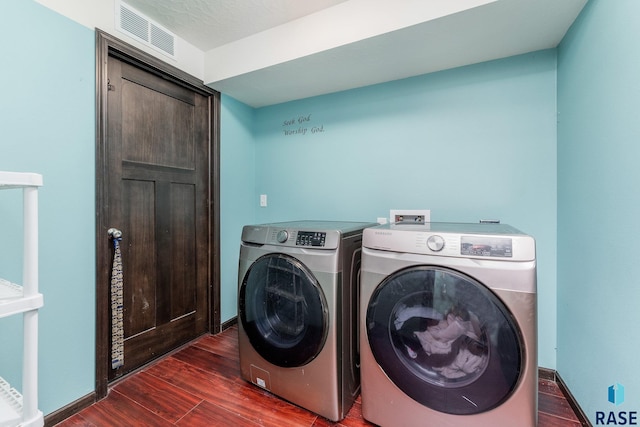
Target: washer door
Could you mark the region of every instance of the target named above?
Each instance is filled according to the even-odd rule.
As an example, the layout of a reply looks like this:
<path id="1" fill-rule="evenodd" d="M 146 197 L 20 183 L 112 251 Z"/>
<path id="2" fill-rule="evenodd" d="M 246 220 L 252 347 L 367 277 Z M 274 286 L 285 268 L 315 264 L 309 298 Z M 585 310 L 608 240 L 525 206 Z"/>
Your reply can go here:
<path id="1" fill-rule="evenodd" d="M 318 282 L 305 265 L 293 257 L 283 254 L 274 253 L 263 256 L 254 262 L 245 275 L 239 291 L 239 311 L 243 328 L 253 348 L 268 362 L 281 367 L 295 367 L 305 365 L 315 358 L 323 348 L 328 332 L 328 310 L 326 300 Z"/>
<path id="2" fill-rule="evenodd" d="M 399 271 L 387 277 L 375 290 L 369 302 L 366 316 L 368 340 L 377 363 L 391 380 L 407 395 L 423 405 L 440 412 L 459 415 L 482 413 L 498 406 L 510 396 L 517 384 L 524 366 L 523 341 L 517 323 L 507 308 L 488 288 L 472 278 L 454 270 L 431 266 L 418 266 Z"/>

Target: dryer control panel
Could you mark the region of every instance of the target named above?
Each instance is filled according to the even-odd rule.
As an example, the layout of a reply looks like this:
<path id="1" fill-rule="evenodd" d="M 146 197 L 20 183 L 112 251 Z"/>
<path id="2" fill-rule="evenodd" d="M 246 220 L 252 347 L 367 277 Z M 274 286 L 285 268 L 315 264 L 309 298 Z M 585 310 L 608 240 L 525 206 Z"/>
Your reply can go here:
<path id="1" fill-rule="evenodd" d="M 363 247 L 388 251 L 429 255 L 481 259 L 497 259 L 509 261 L 530 261 L 535 260 L 535 242 L 533 238 L 505 225 L 498 226 L 482 224 L 429 223 L 424 225 L 411 225 L 397 226 L 388 224 L 365 229 L 363 235 Z"/>
<path id="2" fill-rule="evenodd" d="M 295 248 L 300 251 L 315 250 L 329 251 L 338 249 L 344 239 L 362 234 L 363 229 L 376 226 L 376 223 L 370 223 L 346 221 L 322 221 L 305 220 L 253 225 L 243 226 L 241 241 L 248 245 L 271 245 L 280 247 Z"/>
<path id="3" fill-rule="evenodd" d="M 334 250 L 338 248 L 343 234 L 337 230 L 309 230 L 271 226 L 256 225 L 243 227 L 242 241 L 251 244 L 264 245 L 264 244 L 277 246 L 306 249 Z"/>
<path id="4" fill-rule="evenodd" d="M 298 231 L 296 239 L 296 246 L 303 246 L 324 247 L 326 242 L 326 232 L 308 231 Z"/>
<path id="5" fill-rule="evenodd" d="M 291 247 L 303 247 L 317 249 L 333 249 L 337 248 L 340 237 L 339 231 L 310 231 L 291 229 L 287 229 L 271 228 L 267 233 L 265 243 Z"/>

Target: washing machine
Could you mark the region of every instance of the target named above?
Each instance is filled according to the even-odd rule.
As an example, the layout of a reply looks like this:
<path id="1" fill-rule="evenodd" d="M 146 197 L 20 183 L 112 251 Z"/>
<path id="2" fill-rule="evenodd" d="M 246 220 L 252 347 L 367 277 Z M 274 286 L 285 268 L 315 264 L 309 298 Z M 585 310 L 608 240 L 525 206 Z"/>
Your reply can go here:
<path id="1" fill-rule="evenodd" d="M 241 375 L 246 380 L 288 401 L 333 421 L 343 419 L 359 393 L 360 385 L 358 343 L 358 283 L 361 261 L 362 232 L 364 228 L 378 224 L 372 223 L 325 221 L 297 221 L 269 224 L 245 226 L 242 232 L 239 266 L 238 325 Z"/>
<path id="2" fill-rule="evenodd" d="M 364 229 L 361 277 L 360 339 L 362 412 L 365 419 L 382 427 L 436 426 L 441 427 L 532 427 L 537 425 L 537 291 L 535 242 L 533 238 L 505 224 L 474 224 L 428 223 L 420 225 L 392 224 Z"/>

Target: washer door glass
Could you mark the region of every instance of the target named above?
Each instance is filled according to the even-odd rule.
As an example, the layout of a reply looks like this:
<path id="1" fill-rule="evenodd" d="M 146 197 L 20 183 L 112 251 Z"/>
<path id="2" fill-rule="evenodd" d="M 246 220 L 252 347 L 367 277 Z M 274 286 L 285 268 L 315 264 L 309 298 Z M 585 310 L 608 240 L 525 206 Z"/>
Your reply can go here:
<path id="1" fill-rule="evenodd" d="M 430 266 L 419 266 L 399 271 L 386 278 L 375 290 L 369 303 L 366 315 L 368 340 L 377 363 L 387 375 L 404 393 L 423 405 L 441 412 L 460 415 L 481 413 L 496 407 L 506 400 L 516 387 L 524 361 L 521 333 L 512 315 L 499 298 L 485 286 L 468 276 L 450 269 Z"/>
<path id="2" fill-rule="evenodd" d="M 328 312 L 326 300 L 318 282 L 306 267 L 293 257 L 283 254 L 270 254 L 260 258 L 253 263 L 245 275 L 239 291 L 239 309 L 242 325 L 254 349 L 266 360 L 275 365 L 282 367 L 295 367 L 305 365 L 315 358 L 324 346 L 328 330 Z"/>

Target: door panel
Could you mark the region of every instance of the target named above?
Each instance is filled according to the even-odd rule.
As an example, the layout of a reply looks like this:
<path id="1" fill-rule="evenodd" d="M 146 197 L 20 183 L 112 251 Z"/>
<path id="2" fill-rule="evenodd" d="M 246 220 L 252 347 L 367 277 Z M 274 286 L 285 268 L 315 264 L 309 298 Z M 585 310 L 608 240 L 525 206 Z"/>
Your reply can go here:
<path id="1" fill-rule="evenodd" d="M 210 106 L 208 97 L 110 56 L 108 60 L 108 76 L 110 87 L 107 98 L 107 143 L 106 150 L 108 183 L 106 194 L 106 223 L 123 231 L 121 244 L 124 276 L 124 301 L 125 365 L 109 372 L 109 380 L 114 379 L 185 343 L 208 330 L 209 166 L 209 124 Z"/>
<path id="2" fill-rule="evenodd" d="M 297 367 L 305 365 L 315 358 L 323 348 L 327 338 L 329 321 L 327 301 L 319 283 L 307 267 L 297 259 L 286 254 L 274 253 L 265 255 L 254 262 L 245 275 L 239 291 L 239 314 L 242 325 L 253 347 L 264 359 L 277 366 L 284 367 Z"/>
<path id="3" fill-rule="evenodd" d="M 145 242 L 155 242 L 155 221 L 149 219 L 154 217 L 155 195 L 153 182 L 146 181 L 122 180 L 124 218 L 128 219 L 127 223 L 120 225 L 127 233 L 121 246 L 122 254 L 125 261 L 124 276 L 124 300 L 130 302 L 124 315 L 123 324 L 126 338 L 135 335 L 155 327 L 156 299 L 148 297 L 154 292 L 157 281 L 157 265 L 155 251 L 145 253 Z M 136 286 L 128 286 L 134 278 L 131 272 L 135 272 Z"/>
<path id="4" fill-rule="evenodd" d="M 171 229 L 175 230 L 169 243 L 171 250 L 168 254 L 173 263 L 171 282 L 171 308 L 170 319 L 175 319 L 181 316 L 195 312 L 197 308 L 197 290 L 196 286 L 197 280 L 195 269 L 189 267 L 197 263 L 196 255 L 195 238 L 196 230 L 193 223 L 182 221 L 182 218 L 195 218 L 196 187 L 192 185 L 178 184 L 172 184 L 170 192 L 171 201 L 170 206 Z"/>
<path id="5" fill-rule="evenodd" d="M 143 81 L 138 74 L 138 69 L 125 65 L 122 76 L 122 91 L 123 147 L 122 160 L 152 165 L 163 166 L 193 170 L 196 166 L 195 160 L 194 133 L 194 118 L 195 95 L 191 92 L 189 97 L 182 93 L 180 99 L 174 98 L 175 89 L 167 93 L 158 92 L 160 87 L 151 88 L 151 83 L 147 79 Z M 175 145 L 176 140 L 181 143 Z"/>

